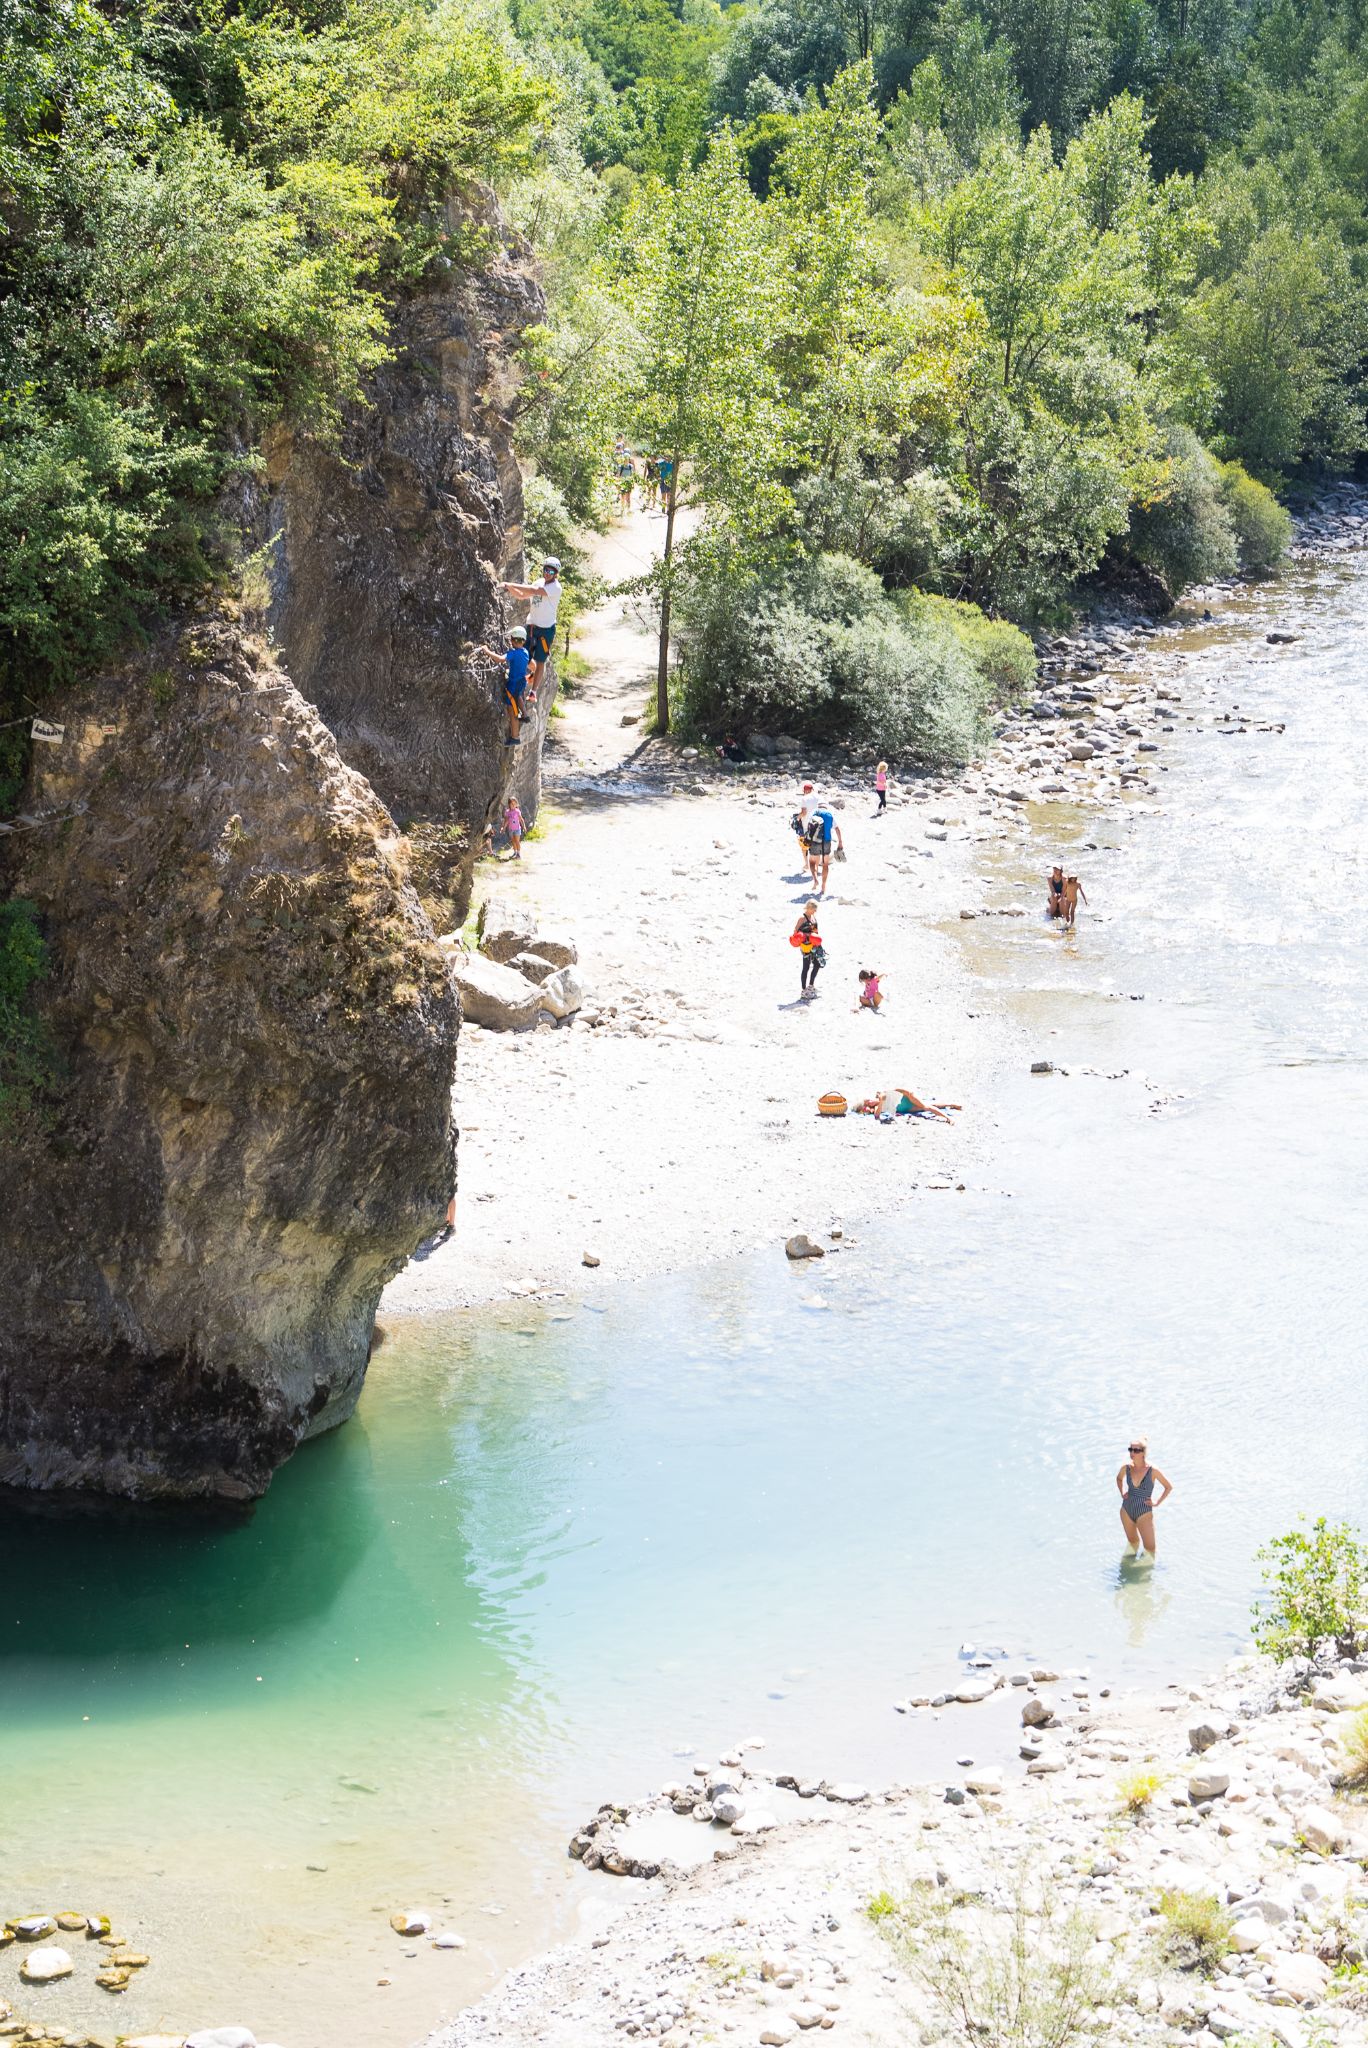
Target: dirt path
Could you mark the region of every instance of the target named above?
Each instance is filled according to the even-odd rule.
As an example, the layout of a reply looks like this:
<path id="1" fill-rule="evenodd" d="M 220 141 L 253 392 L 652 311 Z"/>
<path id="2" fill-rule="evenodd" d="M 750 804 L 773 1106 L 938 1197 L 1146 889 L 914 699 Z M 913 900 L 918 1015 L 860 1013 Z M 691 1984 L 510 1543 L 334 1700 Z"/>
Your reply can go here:
<path id="1" fill-rule="evenodd" d="M 558 715 L 551 726 L 544 766 L 544 786 L 550 794 L 569 778 L 621 767 L 642 744 L 641 718 L 654 698 L 657 647 L 643 598 L 611 595 L 580 621 L 574 640 L 575 651 L 589 663 L 589 674 L 560 696 Z M 645 574 L 660 556 L 664 541 L 665 515 L 637 509 L 596 540 L 589 560 L 593 573 L 615 587 Z M 676 542 L 686 539 L 696 523 L 696 514 L 682 507 L 676 517 Z"/>

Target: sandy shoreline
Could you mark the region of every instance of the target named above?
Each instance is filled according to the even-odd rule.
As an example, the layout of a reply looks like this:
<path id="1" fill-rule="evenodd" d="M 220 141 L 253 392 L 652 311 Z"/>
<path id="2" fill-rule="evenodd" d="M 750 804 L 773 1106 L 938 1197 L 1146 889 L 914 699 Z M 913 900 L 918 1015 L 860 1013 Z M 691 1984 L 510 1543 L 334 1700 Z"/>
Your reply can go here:
<path id="1" fill-rule="evenodd" d="M 980 1009 L 959 937 L 965 912 L 1041 918 L 1043 882 L 1028 851 L 1028 806 L 1058 808 L 1061 833 L 1076 837 L 1080 812 L 1145 795 L 1152 771 L 1131 740 L 1101 743 L 1093 760 L 1072 761 L 1073 720 L 1011 716 L 986 760 L 959 777 L 894 778 L 887 815 L 874 818 L 873 765 L 801 751 L 733 773 L 672 744 L 642 743 L 633 723 L 648 694 L 651 644 L 641 624 L 615 599 L 584 622 L 578 643 L 596 672 L 553 724 L 541 831 L 517 865 L 506 857 L 477 869 L 476 900 L 511 904 L 576 945 L 590 1000 L 573 1025 L 514 1034 L 464 1027 L 455 1094 L 460 1143 L 457 1231 L 451 1242 L 420 1254 L 385 1292 L 384 1320 L 511 1297 L 585 1293 L 894 1210 L 921 1187 L 980 1183 L 991 1167 L 995 1077 L 1037 1053 L 1010 1016 Z M 831 800 L 850 858 L 833 866 L 820 924 L 830 959 L 817 1003 L 798 1004 L 798 957 L 786 941 L 808 890 L 788 824 L 806 778 Z M 1166 705 L 1130 666 L 1145 643 L 1105 627 L 1060 652 L 1057 689 L 1110 664 L 1105 693 L 1151 724 L 1167 723 Z M 819 1122 L 815 1101 L 830 1088 L 856 1099 L 892 1083 L 965 1106 L 954 1127 L 880 1128 L 867 1119 Z M 861 965 L 883 973 L 889 999 L 879 1016 L 854 1009 Z M 984 844 L 1023 849 L 989 884 L 976 863 Z M 641 514 L 628 534 L 635 555 L 652 544 Z"/>

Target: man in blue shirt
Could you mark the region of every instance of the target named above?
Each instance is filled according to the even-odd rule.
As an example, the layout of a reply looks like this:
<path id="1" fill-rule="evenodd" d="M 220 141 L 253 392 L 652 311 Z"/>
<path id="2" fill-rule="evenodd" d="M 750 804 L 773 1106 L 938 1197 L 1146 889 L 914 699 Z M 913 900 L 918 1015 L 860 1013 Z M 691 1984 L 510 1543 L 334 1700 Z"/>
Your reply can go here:
<path id="1" fill-rule="evenodd" d="M 509 634 L 510 647 L 501 655 L 488 647 L 477 647 L 472 651 L 504 664 L 504 693 L 508 711 L 509 733 L 504 745 L 520 745 L 520 726 L 528 708 L 535 704 L 535 692 L 528 691 L 528 676 L 531 659 L 527 646 L 527 631 L 522 627 L 514 627 Z"/>

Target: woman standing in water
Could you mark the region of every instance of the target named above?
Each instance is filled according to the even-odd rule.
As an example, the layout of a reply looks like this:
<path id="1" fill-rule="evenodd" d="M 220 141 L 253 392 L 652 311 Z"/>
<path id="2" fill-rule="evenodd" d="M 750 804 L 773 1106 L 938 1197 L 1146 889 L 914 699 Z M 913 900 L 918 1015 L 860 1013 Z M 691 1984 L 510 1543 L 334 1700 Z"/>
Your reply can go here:
<path id="1" fill-rule="evenodd" d="M 1120 1514 L 1127 1542 L 1134 1555 L 1141 1543 L 1150 1557 L 1155 1555 L 1153 1510 L 1167 1499 L 1174 1489 L 1161 1471 L 1149 1464 L 1145 1439 L 1138 1439 L 1129 1445 L 1129 1461 L 1118 1470 L 1116 1481 L 1121 1498 Z M 1157 1498 L 1153 1497 L 1155 1481 L 1163 1489 Z"/>

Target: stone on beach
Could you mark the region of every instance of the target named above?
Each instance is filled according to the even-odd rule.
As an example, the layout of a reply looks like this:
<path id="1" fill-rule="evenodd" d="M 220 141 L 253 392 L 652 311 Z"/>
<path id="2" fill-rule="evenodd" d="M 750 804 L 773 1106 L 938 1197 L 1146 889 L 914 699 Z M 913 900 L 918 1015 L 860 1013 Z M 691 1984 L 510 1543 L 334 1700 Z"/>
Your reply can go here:
<path id="1" fill-rule="evenodd" d="M 412 1909 L 408 1911 L 397 1911 L 390 1916 L 390 1925 L 396 1933 L 404 1937 L 419 1936 L 428 1933 L 432 1924 L 432 1914 L 424 1909 Z"/>
<path id="2" fill-rule="evenodd" d="M 790 1260 L 797 1261 L 825 1257 L 824 1249 L 804 1233 L 792 1235 L 785 1243 L 785 1253 Z"/>
<path id="3" fill-rule="evenodd" d="M 1054 1711 L 1052 1703 L 1043 1697 L 1036 1696 L 1027 1700 L 1022 1709 L 1021 1718 L 1023 1725 L 1027 1727 L 1043 1727 L 1048 1725 L 1054 1720 Z"/>
<path id="4" fill-rule="evenodd" d="M 546 988 L 528 981 L 513 968 L 479 954 L 468 953 L 453 945 L 445 947 L 453 978 L 460 994 L 463 1012 L 467 1018 L 491 1030 L 508 1031 L 530 1028 L 544 1009 L 550 1010 Z"/>
<path id="5" fill-rule="evenodd" d="M 1217 1728 L 1212 1722 L 1204 1720 L 1196 1723 L 1188 1729 L 1189 1744 L 1192 1751 L 1199 1754 L 1210 1748 L 1221 1739 L 1223 1731 Z"/>
<path id="6" fill-rule="evenodd" d="M 1296 1817 L 1297 1834 L 1312 1849 L 1330 1854 L 1336 1853 L 1346 1846 L 1348 1835 L 1345 1826 L 1327 1809 L 1313 1805 L 1304 1807 Z"/>
<path id="7" fill-rule="evenodd" d="M 1229 1789 L 1230 1778 L 1228 1773 L 1213 1769 L 1194 1772 L 1188 1780 L 1188 1794 L 1193 1803 L 1202 1803 L 1225 1795 Z"/>
<path id="8" fill-rule="evenodd" d="M 26 1983 L 47 1983 L 70 1975 L 74 1967 L 70 1955 L 62 1948 L 54 1946 L 34 1949 L 25 1956 L 20 1966 L 20 1976 Z"/>

